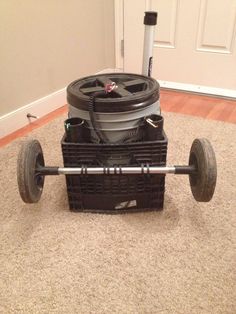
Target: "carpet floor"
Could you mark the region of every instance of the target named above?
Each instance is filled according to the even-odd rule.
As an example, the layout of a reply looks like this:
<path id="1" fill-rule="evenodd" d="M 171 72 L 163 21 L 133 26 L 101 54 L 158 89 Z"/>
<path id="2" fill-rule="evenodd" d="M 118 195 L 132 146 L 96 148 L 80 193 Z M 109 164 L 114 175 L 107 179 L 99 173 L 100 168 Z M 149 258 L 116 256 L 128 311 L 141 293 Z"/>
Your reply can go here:
<path id="1" fill-rule="evenodd" d="M 166 181 L 165 206 L 162 212 L 141 213 L 117 215 L 108 215 L 70 212 L 68 207 L 65 180 L 63 176 L 47 177 L 42 197 L 38 204 L 28 205 L 22 202 L 18 193 L 16 178 L 16 159 L 21 144 L 25 139 L 21 137 L 0 150 L 1 175 L 0 198 L 0 313 L 159 313 L 163 314 L 176 313 L 191 314 L 207 313 L 236 313 L 236 142 L 236 125 L 170 113 L 164 113 L 165 121 L 165 130 L 169 139 L 168 164 L 187 164 L 190 146 L 195 137 L 207 137 L 213 145 L 216 153 L 218 168 L 218 182 L 213 200 L 209 203 L 197 203 L 192 197 L 187 177 L 168 175 Z M 38 139 L 42 144 L 47 165 L 62 165 L 60 146 L 64 117 L 60 117 L 48 124 L 32 132 L 30 136 Z"/>

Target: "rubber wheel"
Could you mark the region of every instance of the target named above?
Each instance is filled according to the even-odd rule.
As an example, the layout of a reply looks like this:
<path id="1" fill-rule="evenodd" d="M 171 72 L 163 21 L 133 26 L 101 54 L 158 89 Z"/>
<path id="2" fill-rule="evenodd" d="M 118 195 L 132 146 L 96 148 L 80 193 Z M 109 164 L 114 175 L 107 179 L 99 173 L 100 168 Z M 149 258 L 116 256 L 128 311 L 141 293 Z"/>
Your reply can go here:
<path id="1" fill-rule="evenodd" d="M 198 171 L 194 174 L 189 175 L 189 179 L 192 193 L 196 201 L 201 202 L 209 202 L 212 198 L 215 190 L 217 175 L 217 167 L 215 155 L 214 151 L 210 143 L 207 139 L 201 138 L 203 139 L 195 139 L 191 147 L 189 161 L 189 165 L 194 165 Z"/>
<path id="2" fill-rule="evenodd" d="M 22 199 L 25 203 L 37 203 L 41 196 L 43 190 L 44 182 L 44 176 L 36 174 L 36 168 L 39 166 L 44 166 L 44 159 L 42 149 L 40 143 L 36 140 L 29 140 L 23 144 L 21 148 L 18 156 L 17 167 L 17 175 L 18 187 L 20 195 Z"/>

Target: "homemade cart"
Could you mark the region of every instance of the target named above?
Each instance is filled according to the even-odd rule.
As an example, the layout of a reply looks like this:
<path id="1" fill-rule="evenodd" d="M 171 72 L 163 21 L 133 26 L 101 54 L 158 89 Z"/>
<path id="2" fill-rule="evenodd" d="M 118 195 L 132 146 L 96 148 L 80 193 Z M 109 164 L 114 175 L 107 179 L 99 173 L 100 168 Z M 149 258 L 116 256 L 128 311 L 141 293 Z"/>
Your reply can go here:
<path id="1" fill-rule="evenodd" d="M 61 143 L 64 167 L 51 167 L 45 166 L 43 153 L 40 143 L 36 140 L 27 141 L 20 150 L 18 160 L 18 181 L 19 191 L 23 201 L 27 203 L 35 203 L 39 201 L 43 190 L 45 175 L 65 175 L 70 209 L 77 211 L 87 211 L 113 213 L 136 211 L 157 210 L 163 209 L 165 186 L 165 174 L 171 174 L 188 175 L 192 193 L 197 202 L 209 202 L 214 194 L 217 174 L 215 154 L 211 145 L 207 139 L 195 139 L 189 152 L 189 161 L 187 165 L 171 166 L 166 166 L 167 148 L 168 140 L 163 128 L 164 119 L 161 115 L 160 102 L 160 88 L 158 82 L 151 77 L 153 35 L 157 17 L 157 12 L 146 12 L 144 20 L 145 30 L 143 69 L 143 75 L 124 73 L 103 74 L 86 77 L 72 82 L 67 89 L 67 98 L 69 106 L 68 118 L 65 122 L 65 133 L 62 138 Z"/>

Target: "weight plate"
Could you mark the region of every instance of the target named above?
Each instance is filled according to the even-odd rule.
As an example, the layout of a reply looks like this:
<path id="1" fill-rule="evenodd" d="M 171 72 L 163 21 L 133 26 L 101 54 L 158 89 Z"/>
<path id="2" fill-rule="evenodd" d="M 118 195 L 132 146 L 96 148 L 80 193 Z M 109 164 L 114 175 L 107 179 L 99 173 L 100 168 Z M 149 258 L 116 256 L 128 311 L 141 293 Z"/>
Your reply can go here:
<path id="1" fill-rule="evenodd" d="M 207 139 L 204 138 L 200 139 L 194 139 L 190 152 L 189 165 L 194 165 L 198 171 L 194 174 L 189 175 L 189 179 L 192 193 L 195 199 L 199 202 L 207 202 L 211 200 L 213 196 L 215 190 L 217 175 L 217 167 L 215 155 L 214 151 L 210 143 Z"/>
<path id="2" fill-rule="evenodd" d="M 17 167 L 17 175 L 18 187 L 22 200 L 26 203 L 34 203 L 38 202 L 41 196 L 44 184 L 44 176 L 36 174 L 36 168 L 39 166 L 44 166 L 44 159 L 42 149 L 40 143 L 36 140 L 30 140 L 26 141 L 21 148 L 18 156 Z"/>

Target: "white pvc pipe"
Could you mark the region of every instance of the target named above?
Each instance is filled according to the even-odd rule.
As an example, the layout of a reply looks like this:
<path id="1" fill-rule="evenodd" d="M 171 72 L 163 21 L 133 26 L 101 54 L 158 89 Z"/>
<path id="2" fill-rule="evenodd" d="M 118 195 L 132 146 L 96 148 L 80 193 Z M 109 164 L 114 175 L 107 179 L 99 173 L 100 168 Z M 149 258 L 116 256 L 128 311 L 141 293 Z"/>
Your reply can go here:
<path id="1" fill-rule="evenodd" d="M 151 76 L 152 68 L 153 53 L 154 35 L 155 29 L 155 25 L 145 25 L 144 39 L 143 56 L 142 74 L 147 76 Z"/>
<path id="2" fill-rule="evenodd" d="M 144 35 L 143 58 L 142 73 L 142 74 L 147 76 L 151 76 L 152 69 L 153 53 L 154 37 L 157 18 L 157 12 L 145 12 L 144 23 L 145 26 Z"/>

